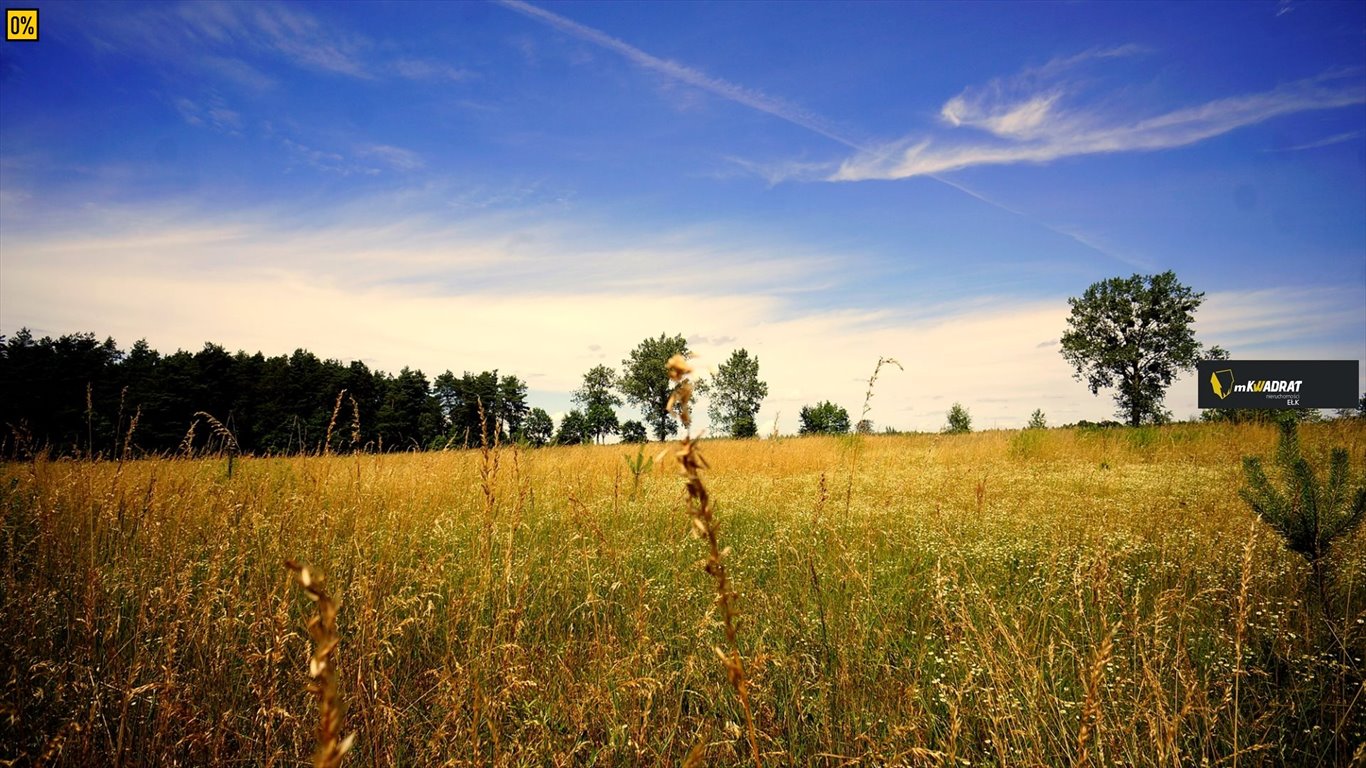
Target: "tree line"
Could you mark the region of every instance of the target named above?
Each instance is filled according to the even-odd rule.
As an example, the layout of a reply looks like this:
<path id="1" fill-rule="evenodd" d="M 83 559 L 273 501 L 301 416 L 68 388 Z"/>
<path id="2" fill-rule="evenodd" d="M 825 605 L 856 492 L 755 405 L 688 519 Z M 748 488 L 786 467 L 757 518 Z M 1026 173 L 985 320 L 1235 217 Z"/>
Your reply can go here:
<path id="1" fill-rule="evenodd" d="M 470 447 L 493 441 L 524 441 L 532 445 L 591 443 L 615 435 L 628 442 L 645 442 L 648 428 L 656 439 L 665 440 L 678 429 L 666 408 L 672 388 L 663 365 L 672 354 L 691 355 L 682 335 L 647 338 L 623 360 L 621 373 L 602 365 L 589 370 L 573 397 L 577 406 L 556 425 L 545 409 L 528 406 L 526 381 L 496 370 L 455 374 L 450 369 L 431 379 L 421 370 L 405 367 L 396 375 L 372 369 L 362 362 L 322 359 L 306 349 L 269 357 L 207 343 L 198 351 L 161 354 L 141 339 L 125 351 L 111 338 L 99 339 L 92 332 L 37 338 L 24 328 L 10 338 L 0 336 L 0 456 L 24 456 L 46 451 L 57 455 L 119 457 L 144 454 L 193 453 L 209 449 L 262 455 L 307 453 L 382 452 Z M 758 361 L 745 350 L 737 350 L 709 384 L 711 414 L 720 431 L 739 437 L 754 435 L 754 416 L 768 389 L 758 378 Z M 615 409 L 627 403 L 640 407 L 643 421 L 619 420 Z"/>
<path id="2" fill-rule="evenodd" d="M 449 369 L 431 380 L 420 370 L 404 367 L 397 375 L 371 370 L 361 361 L 323 360 L 302 348 L 287 356 L 248 355 L 207 342 L 200 351 L 161 355 L 141 340 L 126 352 L 90 333 L 38 339 L 24 329 L 0 345 L 0 456 L 47 450 L 66 455 L 125 455 L 135 449 L 150 453 L 189 452 L 219 439 L 241 452 L 269 454 L 412 450 L 479 445 L 484 441 L 522 440 L 532 445 L 599 443 L 614 435 L 626 442 L 667 439 L 679 429 L 670 408 L 672 388 L 664 364 L 673 355 L 692 356 L 683 335 L 647 337 L 623 359 L 620 370 L 601 364 L 590 369 L 573 395 L 574 408 L 555 425 L 548 412 L 528 406 L 526 382 L 496 370 L 456 375 Z M 1194 339 L 1194 316 L 1205 296 L 1180 283 L 1171 271 L 1100 281 L 1069 302 L 1071 311 L 1059 351 L 1094 395 L 1111 388 L 1117 412 L 1129 426 L 1166 423 L 1172 416 L 1163 406 L 1166 390 L 1180 372 L 1192 369 L 1199 358 L 1228 359 L 1229 352 Z M 769 388 L 759 376 L 759 358 L 739 348 L 696 388 L 706 398 L 713 433 L 741 438 L 757 436 L 756 416 Z M 850 430 L 849 413 L 828 400 L 800 410 L 801 434 L 844 433 Z M 1279 415 L 1213 409 L 1202 414 L 1205 420 L 1312 419 L 1318 412 L 1302 410 Z M 955 402 L 943 432 L 962 433 L 972 430 L 968 410 Z M 619 420 L 617 409 L 629 404 L 639 409 L 641 420 Z M 854 427 L 858 433 L 871 433 L 873 424 L 865 418 Z M 1029 427 L 1044 427 L 1044 415 L 1036 410 Z M 194 427 L 202 421 L 212 427 L 199 434 Z"/>
<path id="3" fill-rule="evenodd" d="M 141 340 L 122 351 L 111 337 L 100 341 L 92 332 L 37 339 L 26 329 L 7 339 L 0 337 L 0 447 L 7 456 L 49 450 L 60 455 L 123 456 L 132 453 L 192 452 L 213 441 L 212 430 L 196 430 L 201 415 L 222 425 L 232 436 L 233 449 L 243 453 L 272 454 L 407 450 L 478 443 L 482 436 L 508 438 L 522 429 L 529 413 L 524 381 L 493 371 L 456 375 L 448 371 L 431 380 L 420 370 L 405 367 L 396 375 L 370 369 L 364 362 L 321 359 L 307 349 L 269 357 L 206 343 L 200 351 L 162 354 Z"/>

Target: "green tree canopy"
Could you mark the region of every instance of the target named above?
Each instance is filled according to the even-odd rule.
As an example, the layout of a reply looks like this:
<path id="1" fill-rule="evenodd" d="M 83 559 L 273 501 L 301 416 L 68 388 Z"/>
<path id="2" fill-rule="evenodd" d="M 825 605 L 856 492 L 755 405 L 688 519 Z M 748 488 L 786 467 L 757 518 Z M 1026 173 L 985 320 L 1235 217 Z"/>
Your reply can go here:
<path id="1" fill-rule="evenodd" d="M 1114 387 L 1117 412 L 1132 425 L 1166 420 L 1162 404 L 1166 389 L 1180 371 L 1192 369 L 1203 352 L 1212 358 L 1224 354 L 1217 346 L 1205 351 L 1194 337 L 1194 314 L 1205 296 L 1179 283 L 1173 271 L 1156 275 L 1113 278 L 1089 286 L 1081 298 L 1068 298 L 1071 309 L 1067 330 L 1061 338 L 1061 354 L 1076 369 L 1075 378 L 1086 383 L 1094 395 L 1102 388 Z"/>
<path id="2" fill-rule="evenodd" d="M 645 338 L 622 363 L 622 374 L 617 387 L 628 401 L 640 408 L 645 423 L 650 426 L 658 440 L 665 440 L 677 431 L 678 427 L 668 410 L 668 401 L 674 386 L 670 381 L 665 367 L 668 360 L 675 354 L 691 357 L 685 337 L 679 335 L 670 337 L 662 333 L 658 338 Z"/>
<path id="3" fill-rule="evenodd" d="M 740 349 L 733 352 L 727 361 L 720 364 L 711 380 L 702 384 L 698 389 L 709 397 L 708 412 L 714 429 L 738 438 L 754 437 L 757 433 L 756 417 L 763 400 L 768 394 L 767 383 L 759 379 L 759 360 L 744 349 Z"/>
<path id="4" fill-rule="evenodd" d="M 518 434 L 534 447 L 541 447 L 546 445 L 551 441 L 555 426 L 552 419 L 544 409 L 538 408 L 533 408 L 522 424 L 522 431 Z"/>
<path id="5" fill-rule="evenodd" d="M 527 385 L 515 376 L 499 377 L 497 370 L 475 374 L 465 372 L 458 378 L 448 370 L 436 378 L 433 387 L 433 394 L 441 409 L 444 419 L 446 436 L 443 441 L 466 447 L 479 445 L 482 440 L 503 440 L 521 431 L 522 422 L 528 410 L 525 400 Z M 482 408 L 483 422 L 479 419 Z"/>
<path id="6" fill-rule="evenodd" d="M 587 420 L 584 414 L 578 410 L 572 410 L 562 418 L 560 427 L 555 439 L 556 445 L 577 445 L 589 443 L 592 439 Z"/>
<path id="7" fill-rule="evenodd" d="M 444 404 L 434 396 L 422 371 L 407 368 L 396 376 L 369 369 L 364 363 L 323 359 L 305 349 L 270 357 L 207 343 L 196 352 L 180 350 L 164 356 L 140 340 L 126 353 L 119 351 L 112 339 L 98 340 L 92 333 L 37 339 L 25 329 L 10 337 L 0 336 L 0 455 L 29 454 L 45 450 L 65 455 L 131 456 L 179 450 L 198 411 L 211 414 L 228 429 L 242 452 L 256 454 L 364 450 L 407 450 L 445 444 L 449 433 L 450 392 Z M 511 429 L 524 411 L 525 384 L 506 376 L 498 383 L 499 420 Z M 204 447 L 210 432 L 200 428 L 187 445 L 194 450 Z"/>
<path id="8" fill-rule="evenodd" d="M 961 434 L 971 432 L 971 418 L 968 410 L 959 403 L 955 401 L 952 405 L 947 415 L 947 423 L 942 432 L 949 434 Z"/>
<path id="9" fill-rule="evenodd" d="M 627 420 L 620 425 L 620 435 L 623 443 L 645 443 L 647 440 L 647 432 L 645 427 L 641 422 L 633 420 Z"/>
<path id="10" fill-rule="evenodd" d="M 421 371 L 404 367 L 397 376 L 390 380 L 383 400 L 376 417 L 376 425 L 386 449 L 406 450 L 412 448 L 422 449 L 426 447 L 430 439 L 438 434 L 441 416 L 438 404 L 430 398 L 427 378 Z"/>
<path id="11" fill-rule="evenodd" d="M 799 414 L 800 423 L 799 434 L 844 434 L 850 431 L 850 422 L 848 412 L 842 407 L 836 405 L 829 401 L 824 401 L 814 406 L 803 406 Z"/>
<path id="12" fill-rule="evenodd" d="M 582 406 L 588 430 L 596 442 L 601 442 L 606 435 L 614 433 L 618 430 L 618 420 L 614 408 L 622 404 L 622 399 L 613 391 L 617 383 L 615 371 L 606 365 L 597 365 L 584 374 L 583 385 L 573 393 L 572 400 Z"/>

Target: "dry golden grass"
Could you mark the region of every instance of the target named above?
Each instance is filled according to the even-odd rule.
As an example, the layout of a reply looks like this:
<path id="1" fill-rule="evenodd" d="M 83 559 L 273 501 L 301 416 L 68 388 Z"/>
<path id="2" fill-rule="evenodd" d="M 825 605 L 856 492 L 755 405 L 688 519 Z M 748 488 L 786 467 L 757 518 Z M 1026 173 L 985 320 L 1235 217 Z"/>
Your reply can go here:
<path id="1" fill-rule="evenodd" d="M 314 572 L 307 566 L 286 559 L 285 566 L 294 574 L 298 583 L 305 593 L 316 605 L 317 613 L 308 619 L 306 626 L 313 644 L 308 666 L 310 682 L 309 690 L 318 700 L 317 747 L 313 756 L 314 768 L 337 768 L 354 742 L 355 733 L 342 737 L 346 706 L 338 686 L 335 657 L 340 641 L 337 631 L 338 604 L 325 589 L 322 576 Z"/>
<path id="2" fill-rule="evenodd" d="M 752 765 L 744 708 L 711 649 L 725 633 L 714 582 L 700 576 L 685 484 L 662 462 L 632 495 L 618 446 L 540 449 L 492 445 L 481 451 L 239 460 L 230 478 L 222 460 L 41 461 L 0 466 L 0 760 L 20 765 L 300 765 L 316 748 L 320 703 L 302 684 L 317 647 L 305 619 L 319 603 L 304 602 L 280 562 L 293 557 L 327 573 L 340 643 L 327 661 L 356 739 L 345 765 Z M 706 489 L 728 553 L 724 558 L 758 750 L 765 765 L 1346 765 L 1366 729 L 1361 684 L 1366 546 L 1358 535 L 1337 552 L 1334 631 L 1342 645 L 1324 645 L 1322 627 L 1302 599 L 1308 569 L 1239 500 L 1240 456 L 1274 449 L 1272 428 L 1180 425 L 1159 429 L 706 442 Z M 1347 445 L 1360 472 L 1366 433 L 1360 423 L 1305 427 L 1305 454 L 1321 461 L 1330 445 Z"/>

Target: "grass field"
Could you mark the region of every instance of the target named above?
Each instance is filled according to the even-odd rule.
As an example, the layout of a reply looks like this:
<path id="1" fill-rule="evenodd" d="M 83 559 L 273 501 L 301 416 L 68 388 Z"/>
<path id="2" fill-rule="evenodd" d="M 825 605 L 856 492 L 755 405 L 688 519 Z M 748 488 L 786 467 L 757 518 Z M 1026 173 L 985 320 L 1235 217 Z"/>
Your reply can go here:
<path id="1" fill-rule="evenodd" d="M 635 483 L 618 446 L 276 459 L 222 459 L 11 463 L 0 468 L 0 760 L 15 765 L 303 765 L 313 750 L 318 706 L 307 691 L 311 604 L 283 564 L 286 557 L 314 566 L 341 600 L 335 661 L 349 731 L 359 734 L 346 765 L 677 766 L 701 742 L 707 765 L 752 765 L 740 704 L 714 649 L 725 645 L 703 543 L 692 537 L 678 465 L 667 456 Z M 764 765 L 1236 766 L 1348 764 L 1366 729 L 1363 671 L 1366 547 L 1360 532 L 1337 551 L 1331 632 L 1309 601 L 1309 568 L 1239 499 L 1241 455 L 1272 453 L 1272 427 L 1181 425 L 1136 430 L 995 432 L 972 434 L 702 442 L 740 620 L 739 634 Z M 1329 446 L 1346 446 L 1361 477 L 1366 429 L 1359 420 L 1304 427 L 1305 452 L 1323 467 Z"/>

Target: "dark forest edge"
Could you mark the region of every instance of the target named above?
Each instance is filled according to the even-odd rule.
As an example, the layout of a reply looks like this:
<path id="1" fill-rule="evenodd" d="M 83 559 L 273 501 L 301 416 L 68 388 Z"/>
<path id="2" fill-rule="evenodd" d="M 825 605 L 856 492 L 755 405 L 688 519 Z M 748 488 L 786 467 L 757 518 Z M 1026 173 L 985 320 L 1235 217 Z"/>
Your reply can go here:
<path id="1" fill-rule="evenodd" d="M 484 440 L 523 440 L 540 445 L 551 438 L 542 431 L 550 416 L 526 405 L 527 385 L 520 378 L 491 371 L 456 375 L 448 370 L 430 380 L 423 371 L 405 367 L 396 375 L 369 368 L 364 362 L 322 359 L 304 348 L 283 356 L 231 352 L 210 342 L 197 352 L 159 353 L 141 339 L 124 352 L 111 337 L 100 341 L 92 332 L 37 339 L 25 328 L 0 344 L 0 457 L 26 457 L 42 452 L 64 456 L 116 458 L 225 451 L 262 455 L 405 451 L 476 446 Z"/>

